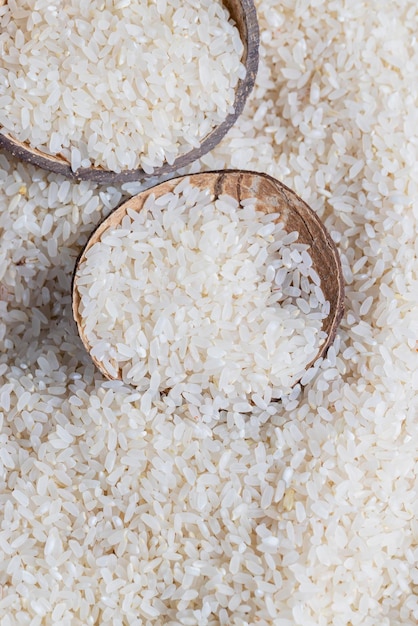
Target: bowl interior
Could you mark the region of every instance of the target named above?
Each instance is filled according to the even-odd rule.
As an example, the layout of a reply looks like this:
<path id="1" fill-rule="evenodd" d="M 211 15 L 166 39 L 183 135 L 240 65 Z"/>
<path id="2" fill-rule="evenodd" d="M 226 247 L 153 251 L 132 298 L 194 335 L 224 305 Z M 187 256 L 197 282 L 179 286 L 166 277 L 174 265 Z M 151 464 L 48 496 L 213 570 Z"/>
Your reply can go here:
<path id="1" fill-rule="evenodd" d="M 322 328 L 327 334 L 327 339 L 320 347 L 316 356 L 308 365 L 306 370 L 320 357 L 324 355 L 333 341 L 344 310 L 344 284 L 338 252 L 331 238 L 322 223 L 312 209 L 292 191 L 278 181 L 264 174 L 246 171 L 231 171 L 226 170 L 218 172 L 197 173 L 188 177 L 192 185 L 204 189 L 209 189 L 214 199 L 223 194 L 229 195 L 240 201 L 251 198 L 257 198 L 257 209 L 267 213 L 277 213 L 287 233 L 297 231 L 299 235 L 298 243 L 303 243 L 309 245 L 314 268 L 319 276 L 324 295 L 330 304 L 330 314 L 323 320 Z M 77 267 L 84 260 L 86 252 L 100 239 L 104 231 L 118 226 L 128 210 L 141 211 L 147 198 L 152 194 L 157 198 L 173 190 L 179 183 L 181 177 L 169 180 L 151 188 L 131 198 L 121 205 L 104 220 L 91 235 L 77 262 L 74 274 L 72 291 L 73 303 L 73 314 L 81 338 L 86 348 L 90 353 L 90 346 L 84 334 L 79 311 L 80 296 L 77 287 Z M 102 364 L 92 357 L 95 363 L 104 374 L 109 377 Z"/>

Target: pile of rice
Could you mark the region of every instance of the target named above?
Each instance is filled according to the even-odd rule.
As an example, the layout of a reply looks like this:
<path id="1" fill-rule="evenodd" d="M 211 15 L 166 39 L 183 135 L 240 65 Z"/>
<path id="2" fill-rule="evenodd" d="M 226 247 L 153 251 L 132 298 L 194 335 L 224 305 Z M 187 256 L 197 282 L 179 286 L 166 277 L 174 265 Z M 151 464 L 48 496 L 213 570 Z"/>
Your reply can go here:
<path id="1" fill-rule="evenodd" d="M 202 139 L 232 113 L 236 86 L 239 79 L 245 77 L 245 68 L 241 62 L 243 47 L 238 30 L 221 0 L 117 0 L 92 0 L 9 0 L 0 9 L 0 123 L 1 131 L 46 153 L 63 155 L 71 164 L 73 170 L 94 165 L 116 172 L 140 167 L 148 173 L 165 162 L 172 164 L 178 156 L 199 146 Z"/>
<path id="2" fill-rule="evenodd" d="M 169 394 L 153 399 L 119 382 L 105 381 L 86 353 L 71 318 L 71 278 L 77 256 L 95 224 L 129 194 L 139 191 L 134 185 L 106 188 L 87 183 L 71 183 L 0 154 L 0 423 L 0 620 L 3 626 L 173 625 L 342 626 L 415 626 L 418 619 L 418 463 L 418 268 L 416 234 L 418 230 L 418 83 L 417 4 L 411 0 L 361 2 L 290 0 L 257 0 L 262 33 L 261 66 L 255 90 L 242 117 L 221 146 L 192 168 L 245 167 L 270 173 L 295 190 L 317 211 L 340 249 L 346 282 L 346 313 L 335 342 L 313 380 L 303 390 L 297 387 L 281 402 L 221 408 L 216 397 L 191 386 L 181 402 Z"/>
<path id="3" fill-rule="evenodd" d="M 191 383 L 203 391 L 235 398 L 253 394 L 264 395 L 270 387 L 270 397 L 281 398 L 304 376 L 306 368 L 315 358 L 328 335 L 320 329 L 330 310 L 306 244 L 298 243 L 299 233 L 285 231 L 282 215 L 276 213 L 268 214 L 256 209 L 257 199 L 249 198 L 240 202 L 225 193 L 214 201 L 209 190 L 195 188 L 186 177 L 173 190 L 157 198 L 151 193 L 140 212 L 128 208 L 118 227 L 108 226 L 97 241 L 85 252 L 77 269 L 75 280 L 78 297 L 79 326 L 91 355 L 111 379 L 121 378 L 142 391 L 158 392 L 175 387 L 178 396 Z"/>

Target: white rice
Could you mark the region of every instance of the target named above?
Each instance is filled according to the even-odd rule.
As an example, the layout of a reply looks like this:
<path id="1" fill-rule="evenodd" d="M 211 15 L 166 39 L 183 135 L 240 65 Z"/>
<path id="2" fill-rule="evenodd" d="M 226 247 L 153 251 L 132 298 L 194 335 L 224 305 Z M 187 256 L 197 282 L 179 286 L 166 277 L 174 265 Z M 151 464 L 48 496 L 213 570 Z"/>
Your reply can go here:
<path id="1" fill-rule="evenodd" d="M 269 387 L 275 399 L 287 395 L 304 374 L 307 365 L 314 360 L 327 335 L 320 327 L 329 313 L 329 303 L 316 283 L 318 279 L 306 244 L 298 243 L 298 232 L 286 233 L 281 214 L 266 214 L 257 209 L 257 200 L 249 198 L 240 206 L 237 200 L 225 194 L 214 200 L 208 189 L 198 190 L 185 178 L 172 191 L 157 198 L 152 193 L 139 213 L 129 209 L 118 226 L 105 229 L 97 242 L 86 251 L 75 277 L 79 297 L 80 327 L 91 354 L 101 365 L 110 378 L 120 378 L 142 390 L 157 393 L 168 388 L 187 389 L 189 383 L 197 384 L 202 392 L 216 387 L 220 394 L 233 398 L 262 393 Z"/>
<path id="2" fill-rule="evenodd" d="M 103 188 L 87 183 L 73 184 L 0 154 L 0 587 L 0 621 L 3 626 L 176 625 L 333 626 L 415 626 L 418 620 L 417 569 L 418 262 L 417 257 L 418 208 L 417 5 L 411 0 L 376 2 L 257 0 L 262 35 L 261 66 L 255 90 L 242 117 L 219 148 L 191 168 L 243 167 L 268 172 L 295 190 L 317 211 L 340 249 L 346 281 L 346 313 L 335 342 L 312 380 L 279 403 L 261 397 L 253 407 L 243 399 L 224 411 L 217 396 L 191 385 L 182 401 L 168 394 L 156 400 L 121 383 L 105 381 L 86 353 L 71 320 L 71 276 L 77 256 L 95 224 L 137 186 Z"/>
<path id="3" fill-rule="evenodd" d="M 130 0 L 85 2 L 81 0 L 10 0 L 0 10 L 0 131 L 52 155 L 62 154 L 71 164 L 73 170 L 94 165 L 116 172 L 140 167 L 149 173 L 165 162 L 172 164 L 178 156 L 200 145 L 201 140 L 233 111 L 235 88 L 239 79 L 246 75 L 241 60 L 243 45 L 238 31 L 221 0 L 201 0 L 197 4 L 191 0 Z"/>

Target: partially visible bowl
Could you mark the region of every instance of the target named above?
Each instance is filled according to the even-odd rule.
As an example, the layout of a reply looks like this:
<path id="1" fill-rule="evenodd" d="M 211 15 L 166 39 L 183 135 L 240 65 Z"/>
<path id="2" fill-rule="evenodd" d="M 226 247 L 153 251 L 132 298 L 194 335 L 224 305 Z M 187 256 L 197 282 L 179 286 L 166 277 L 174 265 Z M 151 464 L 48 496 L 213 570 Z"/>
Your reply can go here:
<path id="1" fill-rule="evenodd" d="M 142 169 L 133 169 L 116 172 L 99 167 L 81 167 L 74 172 L 69 160 L 60 154 L 52 155 L 32 147 L 28 143 L 19 141 L 9 134 L 3 134 L 0 126 L 0 147 L 5 149 L 21 160 L 75 180 L 89 180 L 103 184 L 121 183 L 153 177 L 164 176 L 186 166 L 214 148 L 218 144 L 233 125 L 243 109 L 248 96 L 253 88 L 258 66 L 258 57 L 259 35 L 257 18 L 253 0 L 222 0 L 236 24 L 241 36 L 244 47 L 242 62 L 246 69 L 246 75 L 244 79 L 240 79 L 236 87 L 233 113 L 229 114 L 223 122 L 216 127 L 201 141 L 200 145 L 177 157 L 171 165 L 166 162 L 160 167 L 155 167 L 152 173 L 147 173 Z M 4 0 L 0 0 L 0 5 L 5 4 Z"/>

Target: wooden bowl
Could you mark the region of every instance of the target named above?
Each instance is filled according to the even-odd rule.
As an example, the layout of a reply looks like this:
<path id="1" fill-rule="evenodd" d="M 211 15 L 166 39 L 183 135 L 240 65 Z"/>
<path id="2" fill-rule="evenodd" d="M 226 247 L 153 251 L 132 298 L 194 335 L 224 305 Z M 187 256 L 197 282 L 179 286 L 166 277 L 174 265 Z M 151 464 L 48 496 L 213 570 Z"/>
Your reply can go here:
<path id="1" fill-rule="evenodd" d="M 10 152 L 17 158 L 58 174 L 77 180 L 89 180 L 102 184 L 113 184 L 145 179 L 151 177 L 161 177 L 184 167 L 202 156 L 211 150 L 219 143 L 241 114 L 248 96 L 253 88 L 258 67 L 259 30 L 256 12 L 253 0 L 222 0 L 236 24 L 241 36 L 244 47 L 242 61 L 246 68 L 246 76 L 238 82 L 235 94 L 234 107 L 234 112 L 228 115 L 224 121 L 210 132 L 202 141 L 199 147 L 179 156 L 171 166 L 167 163 L 155 168 L 152 174 L 147 174 L 141 169 L 127 170 L 117 173 L 98 167 L 81 168 L 76 171 L 72 170 L 69 161 L 61 155 L 52 156 L 19 141 L 7 134 L 2 134 L 0 129 L 0 147 L 4 148 Z"/>
<path id="2" fill-rule="evenodd" d="M 339 256 L 335 245 L 321 221 L 308 205 L 291 190 L 275 179 L 265 174 L 239 170 L 223 170 L 221 171 L 193 174 L 189 176 L 190 183 L 201 189 L 209 189 L 214 199 L 223 194 L 227 194 L 240 201 L 250 198 L 258 198 L 256 209 L 268 213 L 279 213 L 286 232 L 299 232 L 298 242 L 309 245 L 313 266 L 320 278 L 322 291 L 330 304 L 330 314 L 323 320 L 322 328 L 327 334 L 327 339 L 320 347 L 314 359 L 307 365 L 306 369 L 312 366 L 317 359 L 325 355 L 329 347 L 333 342 L 344 311 L 344 283 Z M 92 234 L 77 261 L 73 277 L 72 292 L 72 302 L 73 316 L 83 343 L 89 354 L 91 349 L 83 330 L 83 325 L 79 312 L 80 296 L 77 286 L 77 271 L 79 266 L 85 259 L 86 252 L 98 241 L 107 229 L 117 227 L 121 222 L 128 210 L 141 211 L 147 198 L 152 194 L 157 198 L 173 190 L 183 177 L 177 177 L 152 187 L 131 198 L 116 209 L 100 224 Z M 102 363 L 93 357 L 93 361 L 106 377 L 110 379 L 114 378 L 104 368 Z"/>

